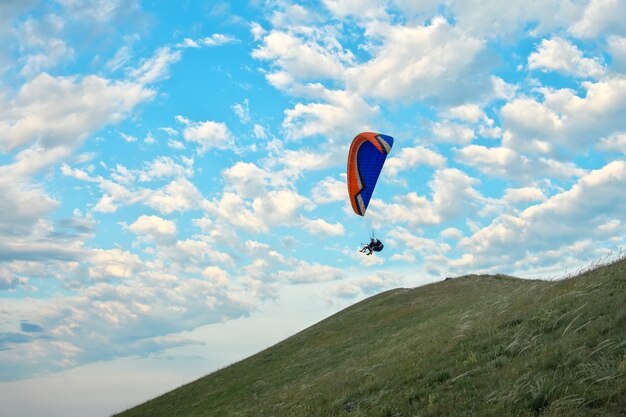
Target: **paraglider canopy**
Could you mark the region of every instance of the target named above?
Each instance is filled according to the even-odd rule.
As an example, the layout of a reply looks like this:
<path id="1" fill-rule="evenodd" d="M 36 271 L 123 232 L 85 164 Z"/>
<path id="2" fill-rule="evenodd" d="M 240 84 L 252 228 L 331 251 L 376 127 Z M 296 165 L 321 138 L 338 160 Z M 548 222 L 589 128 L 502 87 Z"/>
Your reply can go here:
<path id="1" fill-rule="evenodd" d="M 391 136 L 372 132 L 361 132 L 352 141 L 348 155 L 347 170 L 347 179 L 348 193 L 353 210 L 357 215 L 364 216 L 387 156 L 391 150 L 394 140 Z M 380 240 L 374 238 L 373 233 L 370 242 L 359 250 L 369 256 L 374 252 L 380 252 L 384 246 Z"/>
<path id="2" fill-rule="evenodd" d="M 349 150 L 347 168 L 347 178 L 348 192 L 352 207 L 355 213 L 361 216 L 365 214 L 381 171 L 387 156 L 391 150 L 394 140 L 391 136 L 372 132 L 361 132 L 353 140 Z"/>

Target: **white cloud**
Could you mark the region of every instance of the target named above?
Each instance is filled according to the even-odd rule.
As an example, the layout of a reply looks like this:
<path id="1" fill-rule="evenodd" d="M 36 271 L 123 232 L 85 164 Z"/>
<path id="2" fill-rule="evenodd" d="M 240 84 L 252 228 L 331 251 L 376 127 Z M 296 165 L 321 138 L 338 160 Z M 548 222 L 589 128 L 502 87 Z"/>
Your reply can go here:
<path id="1" fill-rule="evenodd" d="M 338 161 L 345 159 L 345 149 L 335 145 L 331 140 L 325 144 L 321 145 L 319 151 L 313 151 L 306 149 L 300 149 L 296 150 L 284 149 L 276 153 L 276 154 L 269 163 L 283 167 L 280 173 L 283 181 L 289 181 L 290 178 L 298 178 L 304 173 L 308 171 L 322 170 L 336 165 Z M 278 183 L 282 179 L 275 176 L 274 181 Z"/>
<path id="2" fill-rule="evenodd" d="M 347 84 L 349 89 L 357 91 L 362 95 L 391 100 L 410 101 L 428 99 L 444 102 L 464 101 L 469 96 L 478 97 L 481 93 L 490 91 L 491 82 L 487 74 L 487 67 L 480 57 L 485 49 L 484 41 L 468 35 L 450 24 L 443 18 L 437 17 L 428 25 L 411 27 L 380 24 L 376 27 L 376 34 L 383 42 L 374 52 L 374 57 L 366 63 L 347 69 Z M 465 75 L 472 73 L 470 79 Z"/>
<path id="3" fill-rule="evenodd" d="M 26 49 L 31 53 L 22 57 L 20 61 L 23 62 L 21 74 L 28 78 L 38 75 L 43 71 L 52 69 L 62 62 L 67 62 L 74 59 L 74 50 L 64 41 L 59 37 L 64 28 L 64 20 L 60 17 L 56 15 L 48 15 L 39 20 L 36 20 L 30 17 L 22 24 L 19 30 L 19 40 L 22 47 Z"/>
<path id="4" fill-rule="evenodd" d="M 325 265 L 314 263 L 310 263 L 303 261 L 296 261 L 289 270 L 281 271 L 277 274 L 278 279 L 284 282 L 295 284 L 302 284 L 320 282 L 336 281 L 345 278 L 345 272 L 341 269 Z"/>
<path id="5" fill-rule="evenodd" d="M 247 98 L 245 99 L 244 99 L 243 103 L 237 103 L 231 106 L 231 107 L 242 123 L 249 123 L 251 119 L 250 118 L 249 100 Z"/>
<path id="6" fill-rule="evenodd" d="M 223 176 L 226 182 L 226 189 L 230 190 L 245 198 L 258 197 L 264 193 L 269 182 L 269 173 L 259 167 L 253 163 L 239 162 L 234 165 L 223 172 Z"/>
<path id="7" fill-rule="evenodd" d="M 208 266 L 203 270 L 203 275 L 208 281 L 217 285 L 224 285 L 228 283 L 230 279 L 229 274 L 221 268 L 214 266 Z"/>
<path id="8" fill-rule="evenodd" d="M 460 240 L 463 236 L 463 232 L 460 230 L 456 228 L 452 227 L 447 227 L 449 228 L 444 229 L 440 234 L 443 238 L 456 240 Z"/>
<path id="9" fill-rule="evenodd" d="M 117 19 L 127 19 L 135 16 L 139 8 L 139 2 L 136 0 L 106 0 L 102 1 L 80 0 L 59 0 L 59 2 L 73 17 L 80 21 L 90 24 L 100 24 L 104 25 Z"/>
<path id="10" fill-rule="evenodd" d="M 46 148 L 61 146 L 77 147 L 90 134 L 98 130 L 106 124 L 120 122 L 140 103 L 151 99 L 155 92 L 135 83 L 123 81 L 112 82 L 97 76 L 75 77 L 55 77 L 43 73 L 21 87 L 17 95 L 0 114 L 0 150 L 9 151 L 36 142 Z"/>
<path id="11" fill-rule="evenodd" d="M 310 27 L 314 26 L 319 20 L 319 16 L 315 10 L 305 8 L 305 7 L 295 3 L 283 3 L 271 13 L 270 21 L 275 27 L 286 28 L 293 30 L 308 32 Z"/>
<path id="12" fill-rule="evenodd" d="M 257 41 L 261 40 L 263 36 L 267 33 L 265 29 L 258 23 L 253 21 L 250 25 L 250 29 L 251 33 L 252 34 L 255 41 Z"/>
<path id="13" fill-rule="evenodd" d="M 497 1 L 466 0 L 450 2 L 451 7 L 455 16 L 456 25 L 478 36 L 485 37 L 507 37 L 523 31 L 529 31 L 528 26 L 532 23 L 530 31 L 535 36 L 569 26 L 579 18 L 585 6 L 585 3 L 569 2 L 564 2 L 560 0 L 546 0 L 539 2 L 529 2 L 521 0 L 517 0 L 507 3 Z M 440 5 L 439 1 L 434 8 Z"/>
<path id="14" fill-rule="evenodd" d="M 360 294 L 369 295 L 382 292 L 389 289 L 396 288 L 402 284 L 402 277 L 394 273 L 386 272 L 380 272 L 378 273 L 355 279 L 337 284 L 330 287 L 329 294 L 334 297 L 347 298 L 353 298 Z"/>
<path id="15" fill-rule="evenodd" d="M 324 101 L 306 104 L 300 103 L 296 104 L 294 108 L 285 110 L 285 117 L 283 124 L 289 139 L 298 139 L 309 136 L 320 135 L 333 137 L 350 135 L 354 135 L 354 126 L 361 126 L 365 131 L 372 121 L 379 113 L 379 108 L 365 101 L 361 96 L 349 93 L 345 91 L 320 89 L 320 93 Z"/>
<path id="16" fill-rule="evenodd" d="M 165 156 L 161 156 L 149 162 L 144 162 L 145 168 L 137 172 L 137 175 L 139 182 L 146 182 L 169 177 L 191 177 L 193 174 L 193 158 L 181 158 L 184 165 L 176 163 L 172 158 Z"/>
<path id="17" fill-rule="evenodd" d="M 203 236 L 202 240 L 192 239 L 179 240 L 172 246 L 163 249 L 161 255 L 168 259 L 173 261 L 181 265 L 192 265 L 197 266 L 205 265 L 209 262 L 216 264 L 232 267 L 235 261 L 232 256 L 224 252 L 220 252 L 217 248 L 216 242 L 221 241 L 213 236 Z"/>
<path id="18" fill-rule="evenodd" d="M 293 33 L 277 30 L 273 30 L 263 37 L 263 44 L 257 49 L 253 51 L 252 56 L 257 59 L 271 61 L 280 68 L 279 72 L 286 72 L 300 80 L 339 79 L 343 77 L 343 62 L 351 59 L 342 49 L 338 48 L 338 44 L 329 40 L 320 45 L 315 38 L 304 39 Z"/>
<path id="19" fill-rule="evenodd" d="M 447 121 L 433 123 L 432 129 L 433 133 L 438 140 L 446 143 L 467 144 L 473 140 L 475 136 L 474 130 L 464 125 L 454 123 Z"/>
<path id="20" fill-rule="evenodd" d="M 555 195 L 542 202 L 527 208 L 517 215 L 504 214 L 496 218 L 493 222 L 462 241 L 461 246 L 465 252 L 464 257 L 456 260 L 459 268 L 476 267 L 486 267 L 497 268 L 512 264 L 517 261 L 531 263 L 531 254 L 537 257 L 538 262 L 554 262 L 541 255 L 546 251 L 556 251 L 557 258 L 562 258 L 565 254 L 560 250 L 588 239 L 596 240 L 596 248 L 603 242 L 609 242 L 614 238 L 622 239 L 625 221 L 626 200 L 622 199 L 622 191 L 626 185 L 626 161 L 615 161 L 582 177 L 572 188 Z M 588 253 L 584 259 L 593 258 L 597 253 Z M 608 224 L 614 225 L 607 229 Z"/>
<path id="21" fill-rule="evenodd" d="M 200 42 L 205 46 L 219 46 L 237 41 L 233 36 L 216 33 L 208 37 L 203 38 Z"/>
<path id="22" fill-rule="evenodd" d="M 433 177 L 428 183 L 431 190 L 431 200 L 412 192 L 402 196 L 395 196 L 392 203 L 388 204 L 375 199 L 372 200 L 368 209 L 368 214 L 374 222 L 382 224 L 406 224 L 412 227 L 417 227 L 427 225 L 436 225 L 455 218 L 461 214 L 470 215 L 476 207 L 481 195 L 472 187 L 479 182 L 456 168 L 444 168 L 436 171 Z"/>
<path id="23" fill-rule="evenodd" d="M 124 45 L 118 49 L 114 56 L 105 63 L 105 67 L 109 70 L 114 72 L 119 70 L 127 66 L 130 61 L 132 57 L 132 50 L 130 46 Z"/>
<path id="24" fill-rule="evenodd" d="M 623 23 L 623 18 L 626 14 L 626 4 L 621 0 L 593 0 L 588 2 L 582 18 L 570 28 L 570 32 L 579 37 L 588 37 L 590 38 L 599 37 L 606 34 L 621 35 L 626 35 L 626 30 Z"/>
<path id="25" fill-rule="evenodd" d="M 611 61 L 610 68 L 622 74 L 626 73 L 626 37 L 612 36 L 608 38 L 608 46 L 609 52 L 611 56 Z"/>
<path id="26" fill-rule="evenodd" d="M 259 124 L 255 124 L 253 128 L 253 133 L 255 138 L 260 139 L 264 139 L 268 137 L 268 133 L 266 128 Z"/>
<path id="27" fill-rule="evenodd" d="M 619 152 L 626 154 L 626 133 L 616 133 L 606 138 L 603 138 L 598 145 L 598 148 L 604 151 Z"/>
<path id="28" fill-rule="evenodd" d="M 144 203 L 164 214 L 169 214 L 175 211 L 186 211 L 196 209 L 200 209 L 203 201 L 203 197 L 194 184 L 184 178 L 177 178 L 169 183 L 163 188 L 149 193 Z"/>
<path id="29" fill-rule="evenodd" d="M 207 212 L 218 217 L 228 224 L 243 228 L 243 229 L 255 232 L 268 232 L 268 227 L 260 217 L 256 216 L 249 204 L 239 195 L 229 192 L 225 192 L 221 198 L 207 203 L 205 208 Z"/>
<path id="30" fill-rule="evenodd" d="M 154 56 L 143 61 L 140 67 L 130 72 L 131 77 L 137 81 L 141 85 L 151 84 L 166 78 L 169 77 L 169 72 L 170 66 L 180 60 L 182 56 L 181 52 L 176 50 L 172 50 L 168 47 L 162 47 L 157 50 Z"/>
<path id="31" fill-rule="evenodd" d="M 426 197 L 418 196 L 414 191 L 403 196 L 395 196 L 392 203 L 385 203 L 376 199 L 372 199 L 368 208 L 368 214 L 374 223 L 372 224 L 405 223 L 413 227 L 438 224 L 441 219 L 434 210 L 432 204 Z"/>
<path id="32" fill-rule="evenodd" d="M 331 177 L 326 177 L 325 179 L 316 184 L 312 191 L 312 200 L 317 204 L 322 204 L 346 200 L 347 192 L 347 186 L 345 180 L 341 181 Z"/>
<path id="33" fill-rule="evenodd" d="M 510 188 L 506 189 L 503 197 L 504 201 L 512 204 L 533 202 L 540 201 L 544 201 L 546 197 L 540 188 L 533 187 L 524 187 L 520 188 Z"/>
<path id="34" fill-rule="evenodd" d="M 233 135 L 224 123 L 213 121 L 207 121 L 197 122 L 191 121 L 182 116 L 177 116 L 177 121 L 185 125 L 183 132 L 183 136 L 186 141 L 199 144 L 197 151 L 199 155 L 201 155 L 212 149 L 230 149 L 234 147 L 234 139 Z"/>
<path id="35" fill-rule="evenodd" d="M 325 6 L 335 15 L 341 17 L 352 15 L 359 17 L 386 17 L 386 12 L 380 1 L 376 0 L 324 0 Z"/>
<path id="36" fill-rule="evenodd" d="M 269 191 L 266 195 L 261 198 L 255 198 L 252 202 L 252 207 L 256 215 L 263 219 L 264 223 L 268 225 L 286 224 L 285 225 L 293 224 L 298 221 L 297 213 L 303 209 L 308 209 L 312 208 L 312 203 L 307 199 L 303 197 L 296 192 L 291 190 L 277 190 L 275 191 Z"/>
<path id="37" fill-rule="evenodd" d="M 473 167 L 481 172 L 494 177 L 507 178 L 519 181 L 529 181 L 545 177 L 555 177 L 561 179 L 566 179 L 583 176 L 587 172 L 571 162 L 563 162 L 541 157 L 527 157 L 522 155 L 514 150 L 504 147 L 496 147 L 492 148 L 476 145 L 471 145 L 456 151 L 456 158 L 459 162 Z"/>
<path id="38" fill-rule="evenodd" d="M 308 219 L 303 219 L 303 226 L 305 230 L 312 234 L 320 236 L 340 236 L 345 234 L 345 230 L 342 224 L 338 223 L 331 224 L 322 219 L 316 219 L 312 220 Z"/>
<path id="39" fill-rule="evenodd" d="M 236 42 L 238 40 L 232 36 L 223 34 L 215 33 L 213 35 L 196 40 L 189 38 L 184 38 L 183 41 L 176 45 L 177 47 L 184 48 L 199 48 L 203 46 L 208 47 L 214 47 Z"/>
<path id="40" fill-rule="evenodd" d="M 301 218 L 299 214 L 302 210 L 309 210 L 314 207 L 311 201 L 300 195 L 296 191 L 288 189 L 279 189 L 275 190 L 266 190 L 250 200 L 245 199 L 240 195 L 227 191 L 218 199 L 207 202 L 203 205 L 206 212 L 215 215 L 223 222 L 257 233 L 266 233 L 273 227 L 278 225 L 285 226 L 292 226 L 301 224 Z"/>
<path id="41" fill-rule="evenodd" d="M 416 235 L 412 232 L 402 227 L 394 227 L 388 234 L 388 242 L 398 247 L 402 247 L 422 258 L 426 258 L 433 255 L 439 255 L 448 252 L 450 248 L 447 243 L 436 242 L 438 241 L 425 237 Z M 405 259 L 406 260 L 414 259 L 414 255 Z"/>
<path id="42" fill-rule="evenodd" d="M 577 47 L 566 40 L 559 37 L 555 37 L 550 39 L 543 39 L 536 52 L 531 53 L 527 61 L 530 69 L 539 69 L 545 71 L 556 71 L 581 77 L 589 77 L 598 78 L 604 75 L 604 68 L 597 60 L 583 57 L 583 53 Z"/>
<path id="43" fill-rule="evenodd" d="M 63 298 L 57 302 L 47 302 L 36 309 L 25 313 L 23 317 L 43 328 L 41 334 L 34 334 L 26 341 L 0 352 L 3 375 L 9 374 L 15 378 L 56 371 L 90 362 L 146 354 L 195 342 L 175 334 L 191 330 L 200 326 L 242 316 L 249 313 L 253 306 L 228 294 L 223 280 L 224 275 L 215 270 L 207 270 L 209 277 L 167 280 L 160 280 L 160 272 L 144 271 L 138 280 L 138 272 L 124 262 L 127 255 L 123 252 L 106 251 L 95 255 L 101 267 L 98 273 L 123 277 L 124 281 L 116 283 L 99 282 L 84 290 L 80 295 Z"/>
<path id="44" fill-rule="evenodd" d="M 563 150 L 570 152 L 586 148 L 595 141 L 614 133 L 626 130 L 626 76 L 612 76 L 597 82 L 585 82 L 581 84 L 587 92 L 582 98 L 570 89 L 542 90 L 544 100 L 540 102 L 533 98 L 518 98 L 504 105 L 501 112 L 504 127 L 503 146 L 520 151 L 558 156 Z"/>
<path id="45" fill-rule="evenodd" d="M 445 111 L 444 115 L 450 118 L 458 119 L 465 122 L 473 123 L 477 123 L 481 120 L 486 119 L 487 117 L 482 109 L 478 105 L 474 104 L 465 104 L 458 106 L 452 107 Z"/>
<path id="46" fill-rule="evenodd" d="M 141 215 L 138 219 L 127 227 L 136 234 L 149 241 L 160 241 L 172 239 L 176 234 L 177 229 L 176 224 L 174 221 L 164 219 L 158 216 L 152 215 Z"/>
<path id="47" fill-rule="evenodd" d="M 96 280 L 112 278 L 127 279 L 132 277 L 141 268 L 141 261 L 138 256 L 130 252 L 121 250 L 116 248 L 108 250 L 98 249 L 94 249 L 89 256 L 89 261 L 91 265 L 88 269 L 88 274 L 90 278 Z"/>
<path id="48" fill-rule="evenodd" d="M 120 135 L 126 142 L 131 143 L 138 141 L 136 140 L 138 139 L 134 136 L 125 134 L 126 133 L 120 132 Z"/>
<path id="49" fill-rule="evenodd" d="M 435 151 L 422 146 L 418 146 L 414 147 L 402 147 L 397 154 L 391 157 L 386 161 L 384 171 L 385 175 L 392 177 L 396 177 L 403 171 L 410 170 L 422 165 L 429 166 L 435 168 L 443 168 L 446 163 L 445 157 Z"/>

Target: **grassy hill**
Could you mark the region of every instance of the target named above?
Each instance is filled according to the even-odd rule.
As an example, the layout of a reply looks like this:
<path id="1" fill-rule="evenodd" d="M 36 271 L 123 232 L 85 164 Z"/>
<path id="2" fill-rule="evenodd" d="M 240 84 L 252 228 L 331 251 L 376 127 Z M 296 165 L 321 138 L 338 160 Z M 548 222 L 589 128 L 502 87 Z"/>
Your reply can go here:
<path id="1" fill-rule="evenodd" d="M 136 416 L 388 416 L 626 416 L 626 259 L 562 281 L 523 280 L 505 276 L 470 275 L 411 289 L 398 289 L 385 292 L 354 305 L 262 352 L 120 414 L 125 417 Z"/>

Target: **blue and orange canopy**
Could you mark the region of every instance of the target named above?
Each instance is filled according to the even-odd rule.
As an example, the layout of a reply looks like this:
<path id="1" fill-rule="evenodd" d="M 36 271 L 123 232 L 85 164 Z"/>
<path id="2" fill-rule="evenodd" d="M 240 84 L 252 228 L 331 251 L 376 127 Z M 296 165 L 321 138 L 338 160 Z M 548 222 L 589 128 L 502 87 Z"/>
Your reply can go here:
<path id="1" fill-rule="evenodd" d="M 362 132 L 357 135 L 352 142 L 348 155 L 347 172 L 347 177 L 348 193 L 354 212 L 359 215 L 363 216 L 368 206 L 378 179 L 387 156 L 391 150 L 394 140 L 391 136 L 378 133 L 368 132 Z"/>

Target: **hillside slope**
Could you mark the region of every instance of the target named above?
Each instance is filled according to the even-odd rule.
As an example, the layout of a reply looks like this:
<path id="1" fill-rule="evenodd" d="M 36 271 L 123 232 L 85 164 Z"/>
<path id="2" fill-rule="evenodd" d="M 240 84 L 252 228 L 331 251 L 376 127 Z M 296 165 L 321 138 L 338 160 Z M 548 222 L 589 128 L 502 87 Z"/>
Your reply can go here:
<path id="1" fill-rule="evenodd" d="M 413 289 L 396 289 L 379 294 L 352 306 L 278 344 L 251 357 L 120 414 L 125 416 L 479 416 L 626 416 L 626 259 L 566 280 L 553 282 L 518 279 L 504 276 L 465 276 Z"/>

